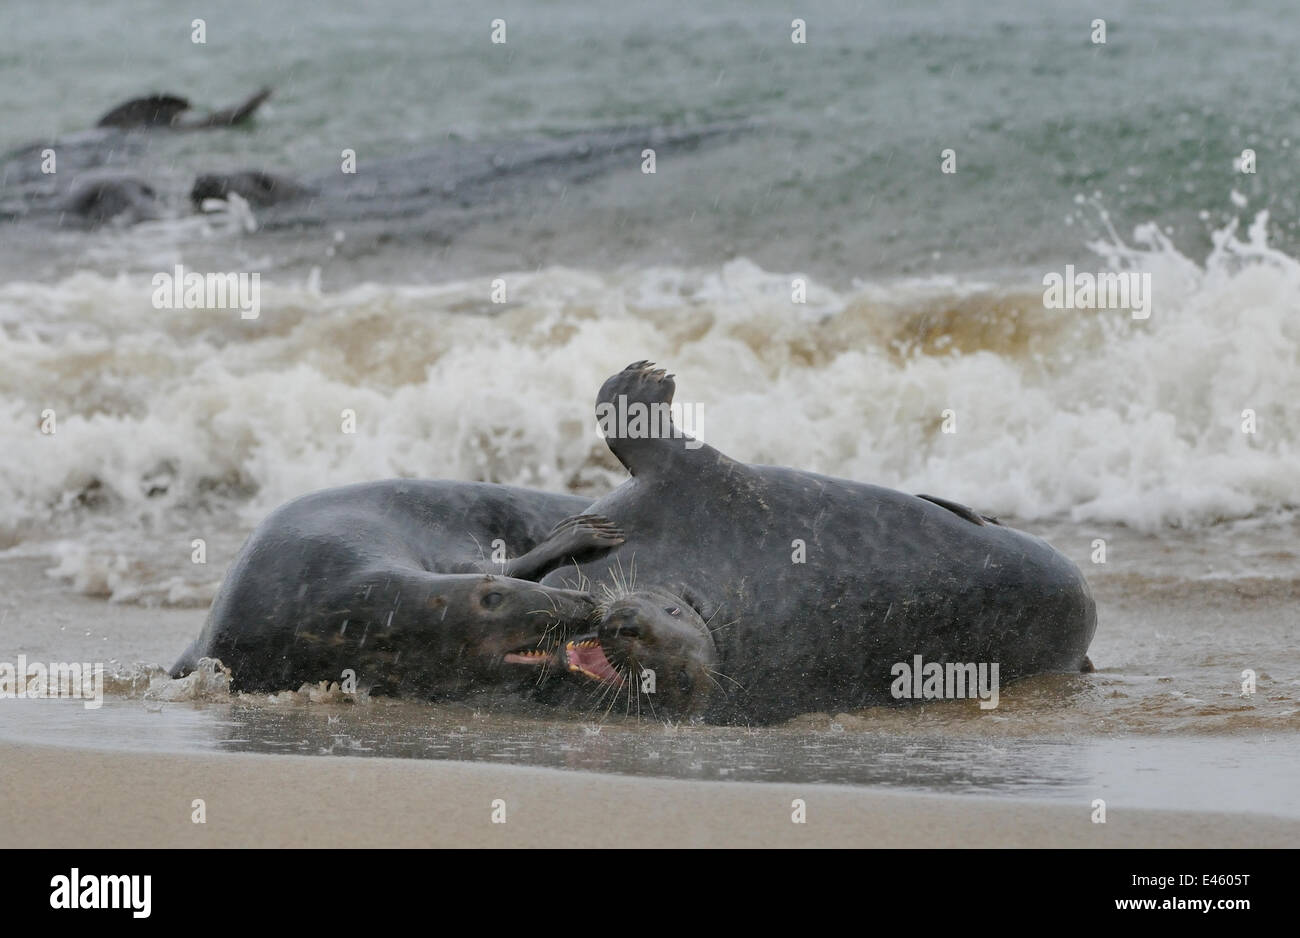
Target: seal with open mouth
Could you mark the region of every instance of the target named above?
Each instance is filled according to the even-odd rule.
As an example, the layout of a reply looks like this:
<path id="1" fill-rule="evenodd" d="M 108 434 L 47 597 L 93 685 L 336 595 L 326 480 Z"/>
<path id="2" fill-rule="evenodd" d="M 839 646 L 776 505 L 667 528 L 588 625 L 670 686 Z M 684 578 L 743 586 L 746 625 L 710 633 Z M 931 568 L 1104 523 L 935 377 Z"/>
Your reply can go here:
<path id="1" fill-rule="evenodd" d="M 438 697 L 454 696 L 489 685 L 533 685 L 553 662 L 563 638 L 587 627 L 596 603 L 588 593 L 533 582 L 556 566 L 621 544 L 622 532 L 600 517 L 581 513 L 589 500 L 494 484 L 441 481 L 393 480 L 331 489 L 298 498 L 270 514 L 244 544 L 214 600 L 202 633 L 171 670 L 174 677 L 189 672 L 201 656 L 219 658 L 232 672 L 231 687 L 237 690 L 296 689 L 304 683 L 339 681 L 347 669 L 371 692 Z M 512 553 L 514 558 L 493 564 L 487 551 Z"/>
<path id="2" fill-rule="evenodd" d="M 716 672 L 717 650 L 707 623 L 694 608 L 664 588 L 633 589 L 620 582 L 612 586 L 601 584 L 601 596 L 595 614 L 598 625 L 594 630 L 565 641 L 561 663 L 571 673 L 596 682 L 603 689 L 595 696 L 596 706 L 608 711 L 615 708 L 648 716 L 679 719 L 702 716 L 713 691 L 719 689 L 722 676 Z"/>
<path id="3" fill-rule="evenodd" d="M 893 702 L 894 666 L 920 655 L 928 662 L 999 664 L 1001 681 L 1039 672 L 1083 670 L 1096 623 L 1095 605 L 1079 568 L 1043 541 L 952 503 L 793 469 L 740 463 L 674 428 L 656 437 L 606 434 L 607 443 L 633 478 L 588 508 L 626 531 L 626 543 L 580 565 L 580 583 L 612 584 L 618 600 L 606 602 L 598 629 L 565 651 L 567 670 L 608 690 L 619 688 L 632 698 L 632 665 L 655 672 L 655 713 L 695 712 L 712 722 L 775 722 L 799 714 Z M 674 394 L 674 377 L 639 361 L 607 380 L 597 396 L 597 414 L 631 404 L 668 407 Z M 547 574 L 542 584 L 562 586 L 573 574 L 568 568 Z"/>

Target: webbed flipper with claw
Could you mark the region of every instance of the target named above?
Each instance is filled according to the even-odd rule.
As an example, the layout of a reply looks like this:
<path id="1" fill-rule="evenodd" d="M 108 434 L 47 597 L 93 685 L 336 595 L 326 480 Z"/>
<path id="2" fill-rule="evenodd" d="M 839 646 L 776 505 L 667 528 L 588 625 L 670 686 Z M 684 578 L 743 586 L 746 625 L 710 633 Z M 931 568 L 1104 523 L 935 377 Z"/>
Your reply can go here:
<path id="1" fill-rule="evenodd" d="M 593 551 L 602 551 L 625 543 L 624 531 L 602 516 L 591 513 L 567 518 L 558 523 L 546 539 L 522 556 L 507 561 L 502 571 L 505 575 L 522 579 L 537 580 L 554 568 L 578 557 L 590 555 Z"/>

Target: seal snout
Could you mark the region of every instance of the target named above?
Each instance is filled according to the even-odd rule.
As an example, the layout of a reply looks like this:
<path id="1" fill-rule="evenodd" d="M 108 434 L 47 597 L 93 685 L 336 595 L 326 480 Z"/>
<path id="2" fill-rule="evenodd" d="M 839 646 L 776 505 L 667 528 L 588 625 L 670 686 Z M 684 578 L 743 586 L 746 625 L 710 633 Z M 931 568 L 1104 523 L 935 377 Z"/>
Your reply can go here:
<path id="1" fill-rule="evenodd" d="M 616 609 L 607 614 L 597 630 L 598 639 L 603 642 L 608 642 L 621 638 L 636 639 L 642 637 L 642 630 L 638 622 L 639 617 L 638 610 L 633 607 L 625 607 L 620 609 Z"/>
<path id="2" fill-rule="evenodd" d="M 578 590 L 547 588 L 544 592 L 549 601 L 549 606 L 536 610 L 540 614 L 567 621 L 586 621 L 594 614 L 597 604 L 596 598 L 592 594 Z"/>
<path id="3" fill-rule="evenodd" d="M 501 632 L 499 637 L 487 643 L 489 655 L 504 664 L 545 668 L 564 665 L 563 641 L 566 634 L 590 621 L 596 607 L 595 597 L 585 591 L 545 587 L 510 579 L 486 576 L 477 585 L 477 613 L 493 632 Z"/>
<path id="4" fill-rule="evenodd" d="M 689 716 L 707 705 L 718 684 L 712 673 L 718 664 L 718 653 L 707 624 L 697 609 L 676 593 L 660 588 L 620 593 L 608 589 L 599 610 L 601 614 L 590 633 L 567 641 L 561 657 L 569 673 L 606 685 L 627 690 L 630 700 L 644 700 L 654 714 L 671 713 Z"/>

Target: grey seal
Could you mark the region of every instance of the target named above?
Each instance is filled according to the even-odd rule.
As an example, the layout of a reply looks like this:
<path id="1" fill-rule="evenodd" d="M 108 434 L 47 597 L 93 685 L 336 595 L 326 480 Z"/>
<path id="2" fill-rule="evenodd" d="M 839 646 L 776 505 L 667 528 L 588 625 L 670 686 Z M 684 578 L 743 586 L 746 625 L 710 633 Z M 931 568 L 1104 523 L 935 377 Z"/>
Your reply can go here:
<path id="1" fill-rule="evenodd" d="M 544 586 L 577 582 L 602 593 L 597 628 L 568 640 L 561 654 L 567 669 L 644 713 L 699 717 L 718 723 L 772 723 L 805 712 L 832 711 L 895 702 L 896 666 L 917 660 L 946 664 L 998 664 L 1002 681 L 1043 672 L 1088 670 L 1086 652 L 1096 628 L 1095 605 L 1083 575 L 1072 562 L 1041 539 L 999 523 L 956 503 L 794 469 L 741 463 L 675 429 L 658 437 L 606 436 L 607 444 L 633 478 L 587 508 L 623 529 L 626 542 L 574 570 L 556 570 L 542 579 Z M 640 361 L 606 380 L 597 397 L 598 416 L 613 406 L 672 404 L 675 378 Z M 653 673 L 653 693 L 645 692 L 645 672 Z"/>
<path id="2" fill-rule="evenodd" d="M 394 480 L 340 487 L 303 496 L 271 512 L 244 544 L 214 599 L 202 633 L 170 671 L 175 678 L 189 672 L 201 657 L 219 658 L 231 671 L 235 690 L 296 689 L 304 683 L 339 680 L 348 668 L 370 692 L 437 698 L 454 697 L 486 686 L 533 685 L 543 676 L 562 637 L 586 626 L 594 608 L 593 598 L 584 592 L 532 582 L 560 564 L 622 543 L 622 533 L 603 519 L 583 512 L 589 499 L 493 484 L 446 481 Z M 511 555 L 495 564 L 493 553 Z"/>

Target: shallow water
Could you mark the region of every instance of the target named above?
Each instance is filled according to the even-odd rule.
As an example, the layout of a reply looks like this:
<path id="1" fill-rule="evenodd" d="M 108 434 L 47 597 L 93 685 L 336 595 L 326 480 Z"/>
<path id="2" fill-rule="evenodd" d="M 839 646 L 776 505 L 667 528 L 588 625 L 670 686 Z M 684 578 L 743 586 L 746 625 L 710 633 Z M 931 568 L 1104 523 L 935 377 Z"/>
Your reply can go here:
<path id="1" fill-rule="evenodd" d="M 115 700 L 89 715 L 78 702 L 48 700 L 0 707 L 0 739 L 149 752 L 233 751 L 269 754 L 331 755 L 473 761 L 684 779 L 863 785 L 935 793 L 1032 798 L 1077 803 L 1084 812 L 1095 797 L 1107 800 L 1108 809 L 1153 808 L 1261 813 L 1300 818 L 1300 749 L 1296 733 L 1194 736 L 938 735 L 923 728 L 864 729 L 856 720 L 808 718 L 795 727 L 753 729 L 628 723 L 617 718 L 600 723 L 550 717 L 514 717 L 457 706 L 402 703 L 265 705 L 249 701 L 223 704 L 153 704 Z"/>
<path id="2" fill-rule="evenodd" d="M 1055 523 L 1034 527 L 1085 565 L 1098 601 L 1099 626 L 1090 654 L 1099 669 L 1094 674 L 1040 676 L 1002 687 L 998 708 L 984 712 L 971 700 L 802 716 L 777 727 L 719 727 L 665 723 L 624 713 L 621 705 L 569 713 L 485 699 L 440 704 L 342 695 L 317 689 L 271 695 L 231 695 L 219 681 L 206 687 L 165 679 L 160 670 L 198 630 L 204 610 L 109 603 L 71 592 L 58 577 L 43 577 L 37 561 L 0 563 L 9 589 L 0 616 L 31 659 L 105 661 L 110 680 L 105 705 L 96 711 L 67 700 L 0 701 L 0 739 L 156 751 L 227 751 L 467 760 L 694 779 L 841 783 L 933 792 L 1040 798 L 1089 804 L 1097 796 L 1116 806 L 1259 812 L 1300 818 L 1300 654 L 1297 649 L 1296 521 L 1218 526 L 1213 532 L 1139 533 Z M 1091 537 L 1099 533 L 1112 545 L 1107 565 L 1089 563 Z M 1256 693 L 1242 695 L 1242 670 L 1257 674 Z M 1119 558 L 1142 556 L 1140 572 Z"/>
<path id="3" fill-rule="evenodd" d="M 331 290 L 369 281 L 428 283 L 498 271 L 564 265 L 607 271 L 623 266 L 711 266 L 746 256 L 767 270 L 801 270 L 841 288 L 854 278 L 1014 269 L 1088 258 L 1084 241 L 1100 227 L 1074 199 L 1101 199 L 1122 232 L 1154 220 L 1198 260 L 1210 246 L 1209 232 L 1242 213 L 1271 209 L 1274 240 L 1292 256 L 1300 240 L 1296 219 L 1300 123 L 1292 58 L 1299 27 L 1286 0 L 1234 4 L 1187 0 L 1174 11 L 1132 0 L 1081 13 L 1075 0 L 944 0 L 926 5 L 830 0 L 798 12 L 778 0 L 670 1 L 603 6 L 580 0 L 500 0 L 492 11 L 456 2 L 320 0 L 307 18 L 296 7 L 234 0 L 209 13 L 207 44 L 189 42 L 189 19 L 164 0 L 117 5 L 75 0 L 51 17 L 43 0 L 8 0 L 0 20 L 7 40 L 0 62 L 0 151 L 84 129 L 117 102 L 152 91 L 178 91 L 202 109 L 229 105 L 265 83 L 276 91 L 254 126 L 238 132 L 157 137 L 142 172 L 161 187 L 186 187 L 198 172 L 256 167 L 302 177 L 337 170 L 342 149 L 356 149 L 360 165 L 455 140 L 473 143 L 631 126 L 689 126 L 736 118 L 759 121 L 762 131 L 726 146 L 662 154 L 657 175 L 646 180 L 635 167 L 579 185 L 530 192 L 513 210 L 466 226 L 413 225 L 398 216 L 370 228 L 346 225 L 263 238 L 174 226 L 132 237 L 48 238 L 0 228 L 0 272 L 55 278 L 77 267 L 151 269 L 177 252 L 268 272 L 322 269 Z M 1246 146 L 1259 151 L 1259 174 L 1233 174 L 1232 162 Z M 488 42 L 494 16 L 509 24 L 505 46 Z M 1094 16 L 1109 23 L 1105 46 L 1089 41 Z M 957 152 L 955 176 L 937 173 L 944 148 Z M 806 19 L 809 42 L 791 43 L 791 19 Z"/>

